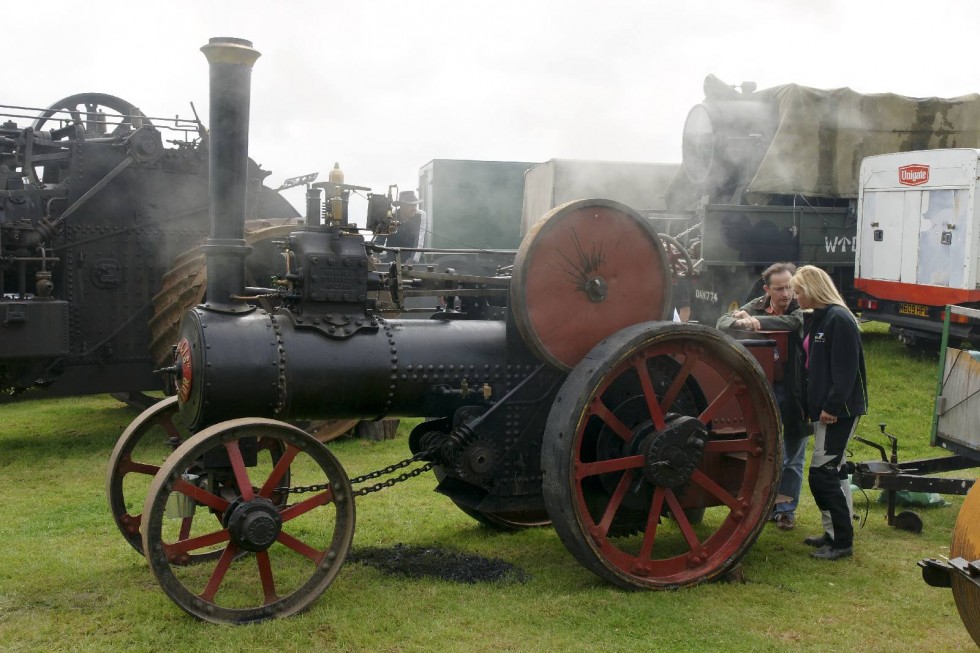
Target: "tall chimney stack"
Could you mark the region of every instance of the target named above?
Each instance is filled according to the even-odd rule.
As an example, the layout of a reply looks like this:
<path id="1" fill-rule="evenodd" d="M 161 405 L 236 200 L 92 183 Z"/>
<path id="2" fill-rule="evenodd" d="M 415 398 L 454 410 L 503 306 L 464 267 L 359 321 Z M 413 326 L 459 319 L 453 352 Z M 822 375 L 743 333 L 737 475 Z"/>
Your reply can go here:
<path id="1" fill-rule="evenodd" d="M 245 258 L 251 250 L 244 238 L 246 199 L 251 70 L 260 54 L 249 41 L 237 38 L 219 37 L 210 39 L 209 43 L 201 48 L 210 65 L 209 160 L 210 234 L 205 246 L 207 273 L 207 307 L 224 312 L 244 312 L 251 309 L 243 300 L 233 298 L 245 295 Z"/>

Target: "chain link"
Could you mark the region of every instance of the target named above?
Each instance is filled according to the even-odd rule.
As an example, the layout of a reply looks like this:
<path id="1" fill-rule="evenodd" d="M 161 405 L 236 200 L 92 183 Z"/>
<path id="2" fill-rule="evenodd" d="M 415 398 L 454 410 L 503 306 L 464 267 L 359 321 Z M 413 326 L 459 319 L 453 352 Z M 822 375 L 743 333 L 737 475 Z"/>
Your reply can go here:
<path id="1" fill-rule="evenodd" d="M 411 457 L 388 466 L 351 479 L 350 484 L 355 485 L 386 476 L 398 470 L 429 457 L 434 452 L 426 450 L 418 453 Z M 353 496 L 363 496 L 393 486 L 430 470 L 433 466 L 434 462 L 428 462 L 422 466 L 381 482 L 353 491 Z M 275 488 L 275 492 L 282 494 L 300 494 L 327 490 L 331 487 L 330 483 L 302 486 L 282 486 Z"/>
<path id="2" fill-rule="evenodd" d="M 433 466 L 433 462 L 429 462 L 424 465 L 382 482 L 353 491 L 353 496 L 362 496 L 370 493 L 379 491 L 383 489 L 404 481 L 430 470 Z"/>

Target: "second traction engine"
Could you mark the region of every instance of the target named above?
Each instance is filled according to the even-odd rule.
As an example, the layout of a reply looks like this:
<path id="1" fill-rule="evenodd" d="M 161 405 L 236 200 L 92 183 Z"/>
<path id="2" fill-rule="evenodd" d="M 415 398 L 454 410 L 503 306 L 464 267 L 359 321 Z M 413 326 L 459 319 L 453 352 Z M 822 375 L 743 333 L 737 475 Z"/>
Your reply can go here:
<path id="1" fill-rule="evenodd" d="M 144 413 L 124 433 L 110 463 L 108 487 L 117 523 L 134 548 L 143 552 L 162 587 L 184 610 L 210 622 L 239 623 L 292 614 L 310 605 L 332 582 L 351 547 L 355 499 L 386 484 L 355 490 L 357 484 L 415 465 L 389 485 L 431 468 L 442 493 L 467 514 L 492 527 L 511 530 L 551 523 L 576 560 L 615 585 L 633 589 L 675 588 L 719 578 L 737 565 L 763 528 L 776 496 L 781 449 L 779 416 L 771 389 L 775 352 L 769 339 L 742 344 L 709 327 L 669 322 L 671 272 L 666 250 L 649 222 L 621 203 L 600 199 L 575 201 L 552 210 L 524 240 L 511 268 L 486 278 L 400 265 L 400 250 L 388 269 L 374 269 L 377 249 L 343 219 L 312 220 L 282 243 L 286 270 L 273 289 L 246 288 L 241 270 L 247 251 L 241 237 L 242 164 L 247 154 L 248 92 L 252 64 L 259 55 L 246 40 L 214 39 L 204 50 L 211 63 L 212 116 L 212 230 L 208 245 L 209 299 L 184 316 L 172 371 L 177 395 Z M 281 420 L 308 417 L 379 419 L 386 416 L 425 418 L 410 434 L 411 459 L 352 480 L 323 443 Z M 167 421 L 173 452 L 161 466 L 135 464 L 138 445 L 160 419 Z M 427 319 L 404 319 L 382 309 L 422 291 L 447 298 Z M 140 516 L 125 511 L 126 477 L 152 475 Z M 279 307 L 268 311 L 249 302 L 259 295 L 276 295 Z"/>

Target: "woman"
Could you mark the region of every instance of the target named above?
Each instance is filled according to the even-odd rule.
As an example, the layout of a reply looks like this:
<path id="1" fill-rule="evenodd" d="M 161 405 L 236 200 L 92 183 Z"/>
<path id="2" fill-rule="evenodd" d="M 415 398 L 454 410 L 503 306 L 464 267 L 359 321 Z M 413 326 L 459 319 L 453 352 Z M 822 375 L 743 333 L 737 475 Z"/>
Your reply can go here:
<path id="1" fill-rule="evenodd" d="M 800 308 L 814 310 L 805 330 L 805 346 L 808 351 L 807 369 L 808 373 L 807 404 L 808 417 L 814 422 L 814 449 L 808 476 L 810 490 L 822 514 L 824 534 L 806 538 L 804 543 L 818 548 L 812 555 L 817 559 L 834 560 L 852 555 L 853 529 L 849 480 L 840 478 L 848 441 L 856 429 L 859 419 L 867 410 L 867 390 L 865 364 L 858 323 L 845 304 L 828 274 L 819 268 L 807 265 L 799 268 L 793 276 L 792 281 Z"/>

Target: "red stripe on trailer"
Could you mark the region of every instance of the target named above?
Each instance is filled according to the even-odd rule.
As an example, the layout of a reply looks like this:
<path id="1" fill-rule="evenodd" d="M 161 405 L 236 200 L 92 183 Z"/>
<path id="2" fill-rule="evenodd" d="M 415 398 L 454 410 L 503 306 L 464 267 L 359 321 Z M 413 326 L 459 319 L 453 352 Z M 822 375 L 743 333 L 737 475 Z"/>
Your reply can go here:
<path id="1" fill-rule="evenodd" d="M 855 288 L 869 295 L 881 300 L 890 300 L 936 306 L 943 306 L 949 304 L 960 304 L 974 302 L 980 302 L 980 290 L 969 290 L 919 284 L 855 278 Z"/>

